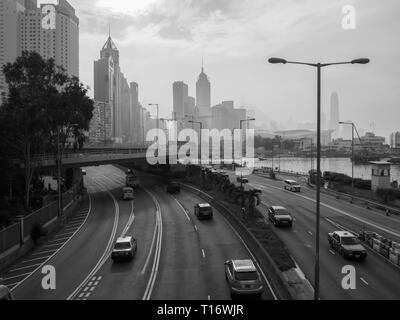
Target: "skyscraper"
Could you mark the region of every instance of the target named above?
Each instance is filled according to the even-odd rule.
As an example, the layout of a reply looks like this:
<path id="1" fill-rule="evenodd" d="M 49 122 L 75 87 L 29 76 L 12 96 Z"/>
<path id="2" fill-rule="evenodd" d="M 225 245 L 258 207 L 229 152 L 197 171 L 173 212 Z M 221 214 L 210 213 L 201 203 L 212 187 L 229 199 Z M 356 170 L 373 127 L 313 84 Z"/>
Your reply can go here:
<path id="1" fill-rule="evenodd" d="M 37 5 L 37 0 L 0 0 L 0 68 L 5 64 L 9 62 L 14 62 L 17 57 L 24 51 L 36 51 L 45 59 L 53 58 L 56 64 L 64 67 L 69 75 L 79 76 L 79 20 L 75 14 L 75 9 L 65 0 L 59 0 L 58 4 L 49 4 L 55 8 L 55 22 L 54 27 L 47 29 L 43 28 L 42 21 L 45 16 L 42 11 L 46 4 L 41 4 L 39 9 Z M 0 93 L 7 91 L 4 76 L 0 71 Z"/>
<path id="2" fill-rule="evenodd" d="M 185 104 L 187 104 L 188 98 L 188 85 L 181 81 L 179 82 L 174 82 L 173 85 L 173 105 L 174 119 L 177 119 L 178 123 L 178 131 L 182 129 L 183 129 L 184 125 L 183 126 L 185 115 L 186 117 L 185 110 Z"/>
<path id="3" fill-rule="evenodd" d="M 331 96 L 331 111 L 330 120 L 329 129 L 338 133 L 339 129 L 339 97 L 337 92 L 333 92 Z"/>
<path id="4" fill-rule="evenodd" d="M 202 65 L 202 68 L 196 84 L 196 96 L 197 112 L 200 117 L 203 118 L 203 123 L 205 128 L 210 128 L 212 123 L 211 118 L 212 114 L 211 105 L 211 84 L 208 77 L 204 71 L 204 65 Z"/>
<path id="5" fill-rule="evenodd" d="M 130 88 L 127 80 L 121 70 L 119 63 L 119 52 L 110 35 L 100 51 L 100 59 L 94 62 L 94 100 L 96 101 L 108 103 L 112 116 L 112 135 L 115 142 L 119 143 L 132 141 L 131 114 L 131 107 Z"/>

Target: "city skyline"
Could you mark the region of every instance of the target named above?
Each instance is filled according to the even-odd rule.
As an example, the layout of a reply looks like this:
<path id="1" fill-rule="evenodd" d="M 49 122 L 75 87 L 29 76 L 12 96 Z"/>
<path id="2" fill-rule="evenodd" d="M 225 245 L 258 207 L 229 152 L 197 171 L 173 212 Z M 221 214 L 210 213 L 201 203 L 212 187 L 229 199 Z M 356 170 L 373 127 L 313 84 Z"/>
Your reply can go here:
<path id="1" fill-rule="evenodd" d="M 86 84 L 91 85 L 91 70 L 87 67 L 97 53 L 95 49 L 102 42 L 110 24 L 113 37 L 124 54 L 121 64 L 128 78 L 140 83 L 143 103 L 159 101 L 161 116 L 170 116 L 172 109 L 170 84 L 179 79 L 185 81 L 191 89 L 189 95 L 194 96 L 195 83 L 203 53 L 208 74 L 214 84 L 212 99 L 212 105 L 224 100 L 234 100 L 239 105 L 256 109 L 259 126 L 272 120 L 284 122 L 291 116 L 301 122 L 315 122 L 315 75 L 310 71 L 294 68 L 284 70 L 271 68 L 266 63 L 267 57 L 276 55 L 300 60 L 323 61 L 347 60 L 360 56 L 368 56 L 372 63 L 361 70 L 353 68 L 327 69 L 323 74 L 324 82 L 322 99 L 324 112 L 329 115 L 330 94 L 335 90 L 341 97 L 343 119 L 354 119 L 360 127 L 369 128 L 371 122 L 375 122 L 376 133 L 388 137 L 391 132 L 397 130 L 396 112 L 400 101 L 400 93 L 397 80 L 400 76 L 400 67 L 391 63 L 400 52 L 395 30 L 400 30 L 400 24 L 396 15 L 400 4 L 393 0 L 382 3 L 376 0 L 352 1 L 357 13 L 357 30 L 343 30 L 341 23 L 343 16 L 342 9 L 347 1 L 327 2 L 309 0 L 300 5 L 292 1 L 278 7 L 269 1 L 230 1 L 228 5 L 225 1 L 186 3 L 178 1 L 147 1 L 143 2 L 81 1 L 72 0 L 71 4 L 77 9 L 81 23 L 81 79 Z M 153 67 L 158 73 L 148 72 Z"/>

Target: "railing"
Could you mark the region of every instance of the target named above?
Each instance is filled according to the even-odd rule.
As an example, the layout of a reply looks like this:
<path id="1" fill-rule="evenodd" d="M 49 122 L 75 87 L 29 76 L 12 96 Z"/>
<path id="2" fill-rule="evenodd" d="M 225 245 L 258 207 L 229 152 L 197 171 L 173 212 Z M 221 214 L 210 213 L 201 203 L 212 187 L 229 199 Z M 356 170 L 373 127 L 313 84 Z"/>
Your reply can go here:
<path id="1" fill-rule="evenodd" d="M 19 246 L 22 239 L 26 240 L 30 235 L 31 230 L 33 225 L 37 223 L 43 226 L 54 219 L 58 217 L 58 205 L 57 200 L 40 209 L 24 217 L 23 218 L 23 228 L 21 228 L 21 222 L 17 222 L 6 228 L 0 231 L 0 258 L 1 255 L 14 247 Z M 63 194 L 63 199 L 64 209 L 74 200 L 80 190 L 78 185 Z M 23 229 L 23 237 L 21 237 L 21 232 Z"/>

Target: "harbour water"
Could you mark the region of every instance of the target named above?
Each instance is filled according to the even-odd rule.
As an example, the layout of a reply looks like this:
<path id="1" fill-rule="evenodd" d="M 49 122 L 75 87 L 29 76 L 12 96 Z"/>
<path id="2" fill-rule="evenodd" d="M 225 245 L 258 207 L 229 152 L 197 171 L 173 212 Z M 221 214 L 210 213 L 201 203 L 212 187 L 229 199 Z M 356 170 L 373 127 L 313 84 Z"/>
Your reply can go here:
<path id="1" fill-rule="evenodd" d="M 275 158 L 273 159 L 269 158 L 261 161 L 256 161 L 256 167 L 260 166 L 272 168 L 279 168 L 283 171 L 289 171 L 307 174 L 311 168 L 316 169 L 316 158 L 312 162 L 310 158 Z M 321 158 L 321 171 L 323 172 L 328 171 L 342 173 L 351 176 L 352 168 L 352 161 L 348 158 Z M 354 174 L 355 178 L 361 178 L 367 180 L 371 180 L 371 165 L 354 165 Z M 392 181 L 400 181 L 400 165 L 391 165 L 391 177 Z"/>

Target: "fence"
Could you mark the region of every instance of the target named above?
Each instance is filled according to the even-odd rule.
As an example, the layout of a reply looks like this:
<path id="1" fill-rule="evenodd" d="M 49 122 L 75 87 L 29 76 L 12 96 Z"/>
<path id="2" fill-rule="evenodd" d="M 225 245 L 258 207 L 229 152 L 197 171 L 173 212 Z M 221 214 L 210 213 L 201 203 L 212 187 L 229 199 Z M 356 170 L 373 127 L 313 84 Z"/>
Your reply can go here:
<path id="1" fill-rule="evenodd" d="M 16 246 L 20 246 L 22 238 L 20 233 L 23 232 L 23 239 L 26 240 L 30 236 L 31 230 L 33 225 L 37 223 L 43 226 L 54 219 L 58 217 L 58 203 L 59 202 L 55 201 L 40 209 L 24 217 L 21 221 L 17 222 L 10 226 L 0 231 L 0 256 Z M 77 185 L 71 189 L 63 194 L 63 202 L 64 208 L 70 205 L 78 193 L 79 191 L 79 186 Z"/>

